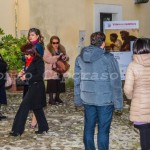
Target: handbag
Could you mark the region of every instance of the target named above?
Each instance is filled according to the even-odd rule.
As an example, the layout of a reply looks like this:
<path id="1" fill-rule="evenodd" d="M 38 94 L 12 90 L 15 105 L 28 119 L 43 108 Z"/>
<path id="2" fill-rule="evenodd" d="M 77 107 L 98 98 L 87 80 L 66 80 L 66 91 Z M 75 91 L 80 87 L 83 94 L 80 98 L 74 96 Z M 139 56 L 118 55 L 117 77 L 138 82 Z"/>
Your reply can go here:
<path id="1" fill-rule="evenodd" d="M 52 64 L 52 70 L 60 74 L 62 74 L 68 71 L 70 67 L 70 66 L 67 62 L 62 60 L 58 60 L 53 66 Z"/>
<path id="2" fill-rule="evenodd" d="M 8 72 L 6 72 L 5 77 L 6 80 L 5 85 L 6 88 L 11 86 L 12 84 L 12 80 Z"/>
<path id="3" fill-rule="evenodd" d="M 21 80 L 20 77 L 17 77 L 16 80 L 16 86 L 28 86 L 29 85 L 29 81 L 27 80 Z"/>

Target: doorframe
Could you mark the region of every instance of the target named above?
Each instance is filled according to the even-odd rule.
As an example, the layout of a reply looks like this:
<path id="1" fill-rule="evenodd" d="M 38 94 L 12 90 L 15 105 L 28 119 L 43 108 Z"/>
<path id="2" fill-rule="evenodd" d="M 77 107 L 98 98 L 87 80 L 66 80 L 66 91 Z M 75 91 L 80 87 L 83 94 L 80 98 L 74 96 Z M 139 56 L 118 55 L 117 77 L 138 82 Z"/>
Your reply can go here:
<path id="1" fill-rule="evenodd" d="M 103 20 L 102 22 L 102 17 L 103 19 L 106 18 L 106 15 L 108 19 L 109 18 L 111 19 L 106 21 L 112 21 L 112 13 L 102 13 L 101 11 L 99 18 L 100 16 L 100 31 L 103 32 L 104 28 L 104 23 L 101 23 L 105 21 Z M 104 18 L 104 16 L 105 16 L 105 17 Z"/>
<path id="2" fill-rule="evenodd" d="M 112 21 L 121 21 L 122 19 L 122 7 L 121 5 L 117 5 L 103 4 L 94 4 L 94 32 L 100 31 L 100 13 L 112 13 Z"/>

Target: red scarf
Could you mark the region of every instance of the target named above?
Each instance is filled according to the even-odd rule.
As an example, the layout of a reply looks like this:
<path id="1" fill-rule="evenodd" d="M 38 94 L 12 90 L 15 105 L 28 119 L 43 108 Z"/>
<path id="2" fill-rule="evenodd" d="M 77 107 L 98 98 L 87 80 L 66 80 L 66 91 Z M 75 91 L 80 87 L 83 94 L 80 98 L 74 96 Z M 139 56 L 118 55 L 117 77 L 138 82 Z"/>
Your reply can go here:
<path id="1" fill-rule="evenodd" d="M 34 57 L 31 56 L 30 58 L 26 58 L 25 66 L 28 67 L 31 63 L 32 62 Z"/>
<path id="2" fill-rule="evenodd" d="M 37 41 L 30 42 L 34 45 L 36 44 L 39 43 L 39 39 L 35 40 Z"/>

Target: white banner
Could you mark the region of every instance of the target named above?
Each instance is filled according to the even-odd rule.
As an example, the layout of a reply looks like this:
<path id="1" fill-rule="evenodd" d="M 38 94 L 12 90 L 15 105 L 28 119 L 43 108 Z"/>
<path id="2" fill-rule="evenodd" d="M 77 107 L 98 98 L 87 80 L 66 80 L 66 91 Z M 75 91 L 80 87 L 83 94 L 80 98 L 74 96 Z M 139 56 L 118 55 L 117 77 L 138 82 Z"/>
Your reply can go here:
<path id="1" fill-rule="evenodd" d="M 105 21 L 104 24 L 104 28 L 107 29 L 139 29 L 139 21 Z"/>
<path id="2" fill-rule="evenodd" d="M 106 51 L 113 53 L 119 64 L 121 76 L 122 81 L 123 80 L 125 80 L 125 76 L 127 68 L 129 64 L 132 60 L 133 51 L 132 50 L 132 44 L 135 39 L 139 36 L 139 21 L 105 21 L 104 24 L 104 29 L 106 36 Z"/>

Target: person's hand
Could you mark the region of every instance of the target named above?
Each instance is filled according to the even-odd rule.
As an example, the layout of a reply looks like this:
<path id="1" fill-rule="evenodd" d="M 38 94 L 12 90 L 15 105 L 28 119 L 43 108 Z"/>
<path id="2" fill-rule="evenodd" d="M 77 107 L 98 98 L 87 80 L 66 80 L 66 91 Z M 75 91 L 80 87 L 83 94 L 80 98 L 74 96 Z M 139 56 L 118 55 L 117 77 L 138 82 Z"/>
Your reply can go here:
<path id="1" fill-rule="evenodd" d="M 56 58 L 59 59 L 60 57 L 60 55 L 57 55 Z"/>
<path id="2" fill-rule="evenodd" d="M 66 55 L 62 55 L 62 58 L 65 62 L 67 60 L 67 56 Z"/>
<path id="3" fill-rule="evenodd" d="M 26 80 L 26 79 L 25 75 L 24 75 L 19 78 L 23 81 Z"/>
<path id="4" fill-rule="evenodd" d="M 22 77 L 24 75 L 24 71 L 23 70 L 18 73 L 18 77 Z"/>

